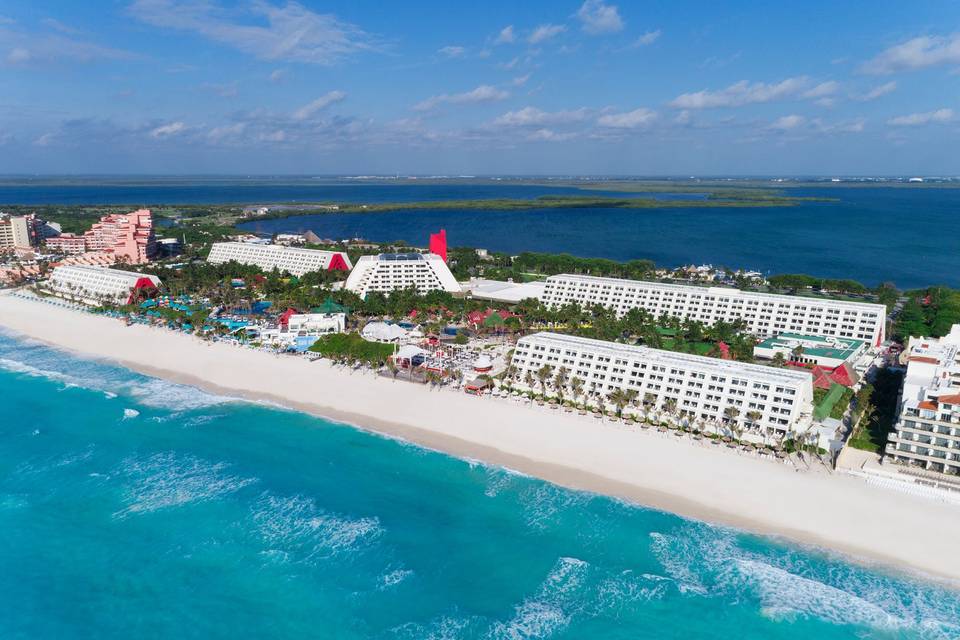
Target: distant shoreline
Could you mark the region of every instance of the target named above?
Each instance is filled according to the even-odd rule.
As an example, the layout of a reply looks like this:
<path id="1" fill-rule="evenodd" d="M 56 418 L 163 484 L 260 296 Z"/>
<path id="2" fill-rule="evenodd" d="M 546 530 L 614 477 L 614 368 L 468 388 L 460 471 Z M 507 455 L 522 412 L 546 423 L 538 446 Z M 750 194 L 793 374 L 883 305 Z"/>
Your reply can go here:
<path id="1" fill-rule="evenodd" d="M 960 556 L 954 553 L 954 541 L 960 538 L 960 508 L 873 487 L 853 477 L 814 472 L 800 473 L 781 463 L 757 460 L 710 446 L 576 415 L 501 399 L 478 398 L 397 380 L 337 369 L 326 362 L 311 363 L 301 358 L 277 356 L 219 343 L 204 343 L 192 336 L 138 325 L 128 327 L 117 320 L 0 294 L 0 324 L 18 333 L 91 357 L 109 359 L 133 370 L 235 397 L 266 401 L 410 441 L 443 452 L 511 468 L 568 487 L 600 493 L 690 517 L 843 552 L 867 564 L 904 568 L 945 580 L 951 587 L 960 588 Z M 926 540 L 923 545 L 903 545 L 902 540 Z"/>

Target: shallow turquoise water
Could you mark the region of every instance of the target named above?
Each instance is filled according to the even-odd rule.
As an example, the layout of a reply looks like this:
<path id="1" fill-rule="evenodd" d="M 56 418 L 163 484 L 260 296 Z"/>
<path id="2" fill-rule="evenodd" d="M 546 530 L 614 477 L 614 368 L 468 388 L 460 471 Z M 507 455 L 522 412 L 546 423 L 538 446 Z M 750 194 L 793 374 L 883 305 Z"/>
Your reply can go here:
<path id="1" fill-rule="evenodd" d="M 518 474 L 460 460 L 300 414 L 226 399 L 0 335 L 0 384 L 4 398 L 0 434 L 0 638 L 797 638 L 960 638 L 960 595 L 935 585 L 855 566 L 835 557 L 583 493 L 567 490 Z"/>

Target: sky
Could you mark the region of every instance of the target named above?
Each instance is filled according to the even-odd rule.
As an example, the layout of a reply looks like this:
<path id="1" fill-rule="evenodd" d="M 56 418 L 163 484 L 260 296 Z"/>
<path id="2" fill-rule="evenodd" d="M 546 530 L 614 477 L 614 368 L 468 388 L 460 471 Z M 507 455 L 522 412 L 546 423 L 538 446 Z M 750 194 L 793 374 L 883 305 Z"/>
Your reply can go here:
<path id="1" fill-rule="evenodd" d="M 670 175 L 960 175 L 960 1 L 786 2 L 616 2 L 604 0 L 500 2 L 201 0 L 0 0 L 0 174 L 157 173 L 161 174 Z"/>

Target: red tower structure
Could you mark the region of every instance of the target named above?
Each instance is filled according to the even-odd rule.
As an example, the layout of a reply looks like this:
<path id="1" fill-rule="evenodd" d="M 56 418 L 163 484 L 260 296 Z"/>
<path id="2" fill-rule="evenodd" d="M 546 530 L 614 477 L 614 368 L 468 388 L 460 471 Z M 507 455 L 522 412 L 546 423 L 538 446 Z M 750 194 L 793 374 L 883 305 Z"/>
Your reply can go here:
<path id="1" fill-rule="evenodd" d="M 445 229 L 442 229 L 437 233 L 430 235 L 429 249 L 430 253 L 438 255 L 442 258 L 444 262 L 447 262 L 447 242 Z"/>

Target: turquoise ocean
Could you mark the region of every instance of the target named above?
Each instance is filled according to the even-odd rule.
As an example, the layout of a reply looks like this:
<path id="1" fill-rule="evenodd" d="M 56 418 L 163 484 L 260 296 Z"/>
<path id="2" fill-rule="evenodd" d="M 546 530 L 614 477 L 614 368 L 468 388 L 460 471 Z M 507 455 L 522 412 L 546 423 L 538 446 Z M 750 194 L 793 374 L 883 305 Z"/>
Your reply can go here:
<path id="1" fill-rule="evenodd" d="M 380 639 L 685 638 L 960 638 L 960 594 L 937 584 L 890 572 L 867 569 L 825 552 L 712 526 L 591 494 L 568 490 L 513 472 L 455 458 L 342 425 L 274 407 L 242 402 L 134 373 L 108 363 L 77 358 L 34 342 L 0 334 L 0 381 L 4 402 L 0 429 L 0 639 L 137 638 L 367 638 Z"/>

